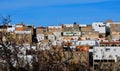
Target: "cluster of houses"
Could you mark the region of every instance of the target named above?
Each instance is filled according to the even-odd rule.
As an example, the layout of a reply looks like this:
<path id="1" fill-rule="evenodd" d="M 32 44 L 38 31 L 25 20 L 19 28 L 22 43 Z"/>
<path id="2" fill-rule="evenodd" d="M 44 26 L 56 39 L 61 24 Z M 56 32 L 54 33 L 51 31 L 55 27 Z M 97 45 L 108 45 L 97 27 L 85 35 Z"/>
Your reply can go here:
<path id="1" fill-rule="evenodd" d="M 65 48 L 69 47 L 73 49 L 79 48 L 80 49 L 84 49 L 81 51 L 87 51 L 93 55 L 89 57 L 91 58 L 92 57 L 94 69 L 95 71 L 98 67 L 99 69 L 99 62 L 107 62 L 104 60 L 112 61 L 116 63 L 116 62 L 120 62 L 116 60 L 119 60 L 120 54 L 119 49 L 120 51 L 120 22 L 114 22 L 110 20 L 105 21 L 107 22 L 92 22 L 94 23 L 87 25 L 89 24 L 79 24 L 75 23 L 71 24 L 62 24 L 58 26 L 51 26 L 45 27 L 39 26 L 41 27 L 35 27 L 32 25 L 26 25 L 22 23 L 20 24 L 11 25 L 3 26 L 5 25 L 0 25 L 0 32 L 9 32 L 13 38 L 17 39 L 15 40 L 16 44 L 18 44 L 22 43 L 26 45 L 32 45 L 36 47 L 34 48 L 41 50 L 50 49 L 50 46 L 57 46 L 59 45 Z M 84 47 L 82 46 L 85 46 L 89 48 L 87 49 Z M 113 67 L 115 67 L 114 65 Z"/>

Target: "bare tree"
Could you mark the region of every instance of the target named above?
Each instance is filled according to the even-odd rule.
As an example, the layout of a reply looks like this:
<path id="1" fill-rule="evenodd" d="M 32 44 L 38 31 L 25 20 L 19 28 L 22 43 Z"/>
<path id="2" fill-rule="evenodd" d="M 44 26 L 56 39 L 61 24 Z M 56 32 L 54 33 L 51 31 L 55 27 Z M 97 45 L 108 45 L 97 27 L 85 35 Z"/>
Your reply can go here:
<path id="1" fill-rule="evenodd" d="M 9 15 L 5 16 L 4 18 L 4 16 L 0 16 L 1 21 L 1 25 L 2 24 L 7 26 L 11 21 L 11 16 Z"/>
<path id="2" fill-rule="evenodd" d="M 18 43 L 21 45 L 17 45 L 14 38 L 12 38 L 10 33 L 5 31 L 1 31 L 0 34 L 1 32 L 0 37 L 0 47 L 1 45 L 0 55 L 1 59 L 0 57 L 1 63 L 4 68 L 2 68 L 3 70 L 6 66 L 7 70 L 8 71 L 20 71 L 27 70 L 27 67 L 25 67 L 26 66 L 29 64 L 25 63 L 25 59 L 20 57 L 20 54 L 24 56 L 26 55 L 23 55 L 23 52 L 22 54 L 20 49 L 23 47 L 24 49 L 23 44 L 24 43 Z M 5 16 L 7 17 L 2 17 L 2 20 L 3 26 L 8 26 L 8 22 L 9 24 L 11 20 L 10 21 L 10 16 Z M 23 66 L 24 64 L 24 67 Z"/>

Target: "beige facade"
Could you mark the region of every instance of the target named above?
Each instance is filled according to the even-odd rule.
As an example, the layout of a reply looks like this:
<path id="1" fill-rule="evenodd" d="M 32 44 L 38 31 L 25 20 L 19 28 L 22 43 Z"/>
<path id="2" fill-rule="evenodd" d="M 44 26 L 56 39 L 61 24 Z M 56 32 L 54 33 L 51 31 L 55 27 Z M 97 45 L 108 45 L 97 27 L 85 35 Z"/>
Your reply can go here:
<path id="1" fill-rule="evenodd" d="M 32 44 L 32 40 L 33 30 L 33 26 L 27 26 L 23 24 L 16 24 L 15 29 L 15 33 L 14 31 L 15 35 L 15 40 L 17 44 L 28 43 L 28 44 Z"/>
<path id="2" fill-rule="evenodd" d="M 45 34 L 47 32 L 47 28 L 45 27 L 37 27 L 36 30 L 36 34 Z"/>
<path id="3" fill-rule="evenodd" d="M 7 26 L 1 25 L 0 26 L 0 32 L 7 32 Z"/>
<path id="4" fill-rule="evenodd" d="M 62 32 L 62 26 L 48 26 L 48 32 Z"/>
<path id="5" fill-rule="evenodd" d="M 15 36 L 15 40 L 17 44 L 21 44 L 26 43 L 31 44 L 32 42 L 32 35 L 30 34 L 16 34 Z"/>
<path id="6" fill-rule="evenodd" d="M 82 39 L 85 40 L 94 40 L 99 38 L 99 33 L 94 31 L 90 31 L 86 32 L 82 32 Z"/>
<path id="7" fill-rule="evenodd" d="M 29 26 L 24 26 L 24 30 L 28 31 L 32 31 L 31 32 L 32 35 L 33 33 L 34 26 L 28 25 Z"/>
<path id="8" fill-rule="evenodd" d="M 65 24 L 61 26 L 63 27 L 62 37 L 62 41 L 68 42 L 66 41 L 76 40 L 77 38 L 81 36 L 81 32 L 78 24 Z M 76 38 L 76 39 L 72 39 L 75 38 Z"/>
<path id="9" fill-rule="evenodd" d="M 92 27 L 92 25 L 89 25 L 80 27 L 82 29 L 80 30 L 86 32 L 93 31 L 94 31 Z"/>
<path id="10" fill-rule="evenodd" d="M 93 30 L 93 29 L 91 25 L 87 25 L 85 28 L 85 26 L 81 27 L 82 37 L 83 40 L 85 40 L 98 39 L 99 37 L 99 32 Z"/>
<path id="11" fill-rule="evenodd" d="M 72 31 L 70 32 L 76 31 L 80 31 L 79 26 L 78 24 L 71 24 L 74 26 L 70 26 L 72 25 L 70 24 L 66 25 L 62 25 L 63 27 L 63 32 L 65 32 Z"/>
<path id="12" fill-rule="evenodd" d="M 116 41 L 120 41 L 120 23 L 116 24 L 112 23 L 114 24 L 110 24 L 110 35 L 112 39 L 112 40 Z"/>

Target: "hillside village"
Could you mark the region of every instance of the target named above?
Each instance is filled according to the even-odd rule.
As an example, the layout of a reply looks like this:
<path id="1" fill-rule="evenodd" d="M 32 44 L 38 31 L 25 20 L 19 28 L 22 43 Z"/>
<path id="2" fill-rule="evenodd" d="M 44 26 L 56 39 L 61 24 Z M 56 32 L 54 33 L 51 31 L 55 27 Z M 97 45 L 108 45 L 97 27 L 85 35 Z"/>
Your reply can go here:
<path id="1" fill-rule="evenodd" d="M 0 39 L 1 37 L 2 41 L 6 41 L 6 39 L 4 35 L 3 37 L 3 33 L 9 33 L 9 36 L 14 39 L 15 46 L 16 45 L 21 45 L 21 43 L 23 47 L 19 49 L 23 54 L 23 58 L 26 53 L 30 53 L 27 55 L 28 61 L 30 64 L 30 60 L 33 58 L 31 52 L 27 52 L 26 50 L 31 50 L 38 51 L 36 50 L 45 51 L 44 54 L 45 56 L 48 52 L 46 51 L 49 51 L 53 54 L 52 52 L 54 52 L 59 53 L 55 51 L 63 52 L 63 50 L 66 57 L 61 59 L 61 61 L 66 61 L 64 60 L 69 59 L 70 62 L 78 63 L 79 62 L 85 62 L 91 70 L 97 71 L 120 71 L 120 22 L 116 22 L 109 20 L 108 20 L 104 22 L 94 22 L 88 25 L 89 24 L 79 24 L 75 22 L 71 24 L 61 24 L 57 26 L 49 26 L 45 27 L 41 26 L 34 27 L 33 25 L 27 25 L 23 23 L 21 23 L 13 25 L 0 25 Z M 19 53 L 18 57 L 22 57 L 21 53 L 20 55 Z M 62 71 L 71 71 L 66 69 Z M 2 44 L 1 46 L 0 48 L 2 48 Z M 89 71 L 91 71 L 90 70 L 86 70 Z M 70 70 L 73 71 L 75 70 Z M 50 58 L 49 56 L 48 58 Z M 78 71 L 80 71 L 79 69 Z M 83 71 L 85 71 L 84 69 Z M 39 62 L 39 59 L 38 60 Z"/>

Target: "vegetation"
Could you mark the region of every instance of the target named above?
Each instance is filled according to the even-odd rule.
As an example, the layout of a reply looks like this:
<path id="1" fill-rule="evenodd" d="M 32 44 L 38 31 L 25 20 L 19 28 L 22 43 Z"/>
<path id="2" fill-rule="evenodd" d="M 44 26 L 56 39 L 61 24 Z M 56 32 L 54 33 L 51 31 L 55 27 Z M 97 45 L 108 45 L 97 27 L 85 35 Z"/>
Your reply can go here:
<path id="1" fill-rule="evenodd" d="M 90 71 L 88 60 L 87 52 L 81 52 L 77 50 L 78 51 L 74 50 L 74 51 L 68 47 L 67 51 L 62 48 L 62 46 L 50 46 L 50 50 L 33 50 L 31 47 L 28 51 L 25 46 L 24 48 L 23 41 L 28 38 L 23 38 L 19 44 L 19 46 L 16 42 L 16 39 L 12 37 L 13 36 L 9 33 L 5 31 L 1 31 L 3 32 L 0 32 L 0 71 Z M 11 20 L 10 21 L 10 16 L 6 16 L 8 17 L 2 17 L 2 23 L 6 26 L 8 26 L 8 22 L 9 24 Z M 39 48 L 41 48 L 40 46 Z"/>

